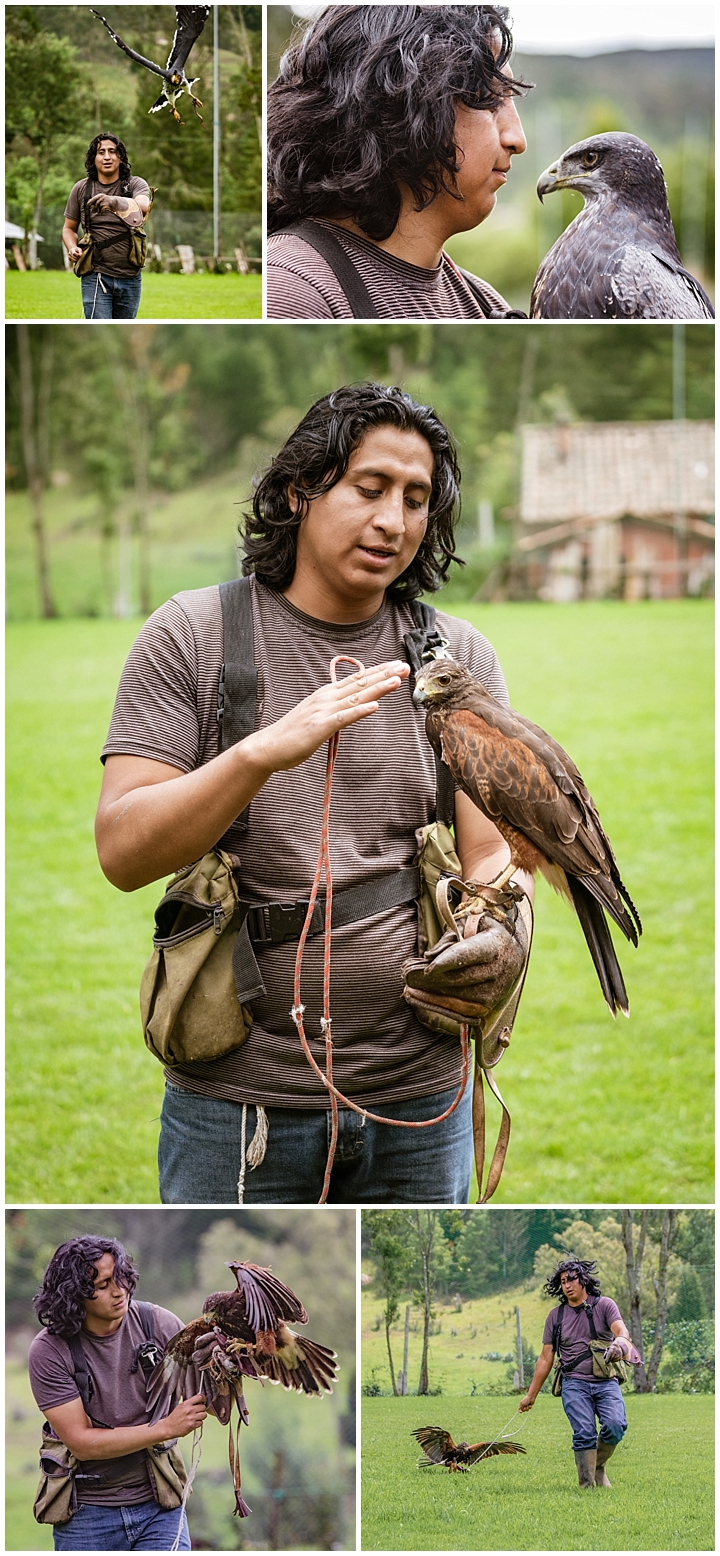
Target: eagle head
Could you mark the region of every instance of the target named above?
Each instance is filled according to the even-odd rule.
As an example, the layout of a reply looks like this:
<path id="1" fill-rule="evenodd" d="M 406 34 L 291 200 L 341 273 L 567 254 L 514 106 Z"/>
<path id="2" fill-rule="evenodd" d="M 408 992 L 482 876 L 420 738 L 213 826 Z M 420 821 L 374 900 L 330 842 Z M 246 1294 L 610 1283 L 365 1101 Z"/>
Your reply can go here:
<path id="1" fill-rule="evenodd" d="M 667 198 L 662 167 L 652 149 L 638 137 L 624 132 L 609 132 L 588 138 L 570 147 L 542 173 L 536 187 L 541 204 L 545 194 L 564 189 L 576 189 L 586 200 L 614 194 L 624 196 L 629 203 L 646 205 L 653 209 L 666 207 Z"/>
<path id="2" fill-rule="evenodd" d="M 472 680 L 465 669 L 449 658 L 441 658 L 433 661 L 416 676 L 412 700 L 416 707 L 444 702 L 455 693 L 463 690 Z"/>

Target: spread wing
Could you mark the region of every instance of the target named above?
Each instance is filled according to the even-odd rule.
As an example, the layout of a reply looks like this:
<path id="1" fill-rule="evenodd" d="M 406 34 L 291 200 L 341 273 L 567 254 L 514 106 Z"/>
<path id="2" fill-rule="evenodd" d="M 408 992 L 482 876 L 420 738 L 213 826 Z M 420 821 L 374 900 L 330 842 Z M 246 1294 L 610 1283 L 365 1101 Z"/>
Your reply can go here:
<path id="1" fill-rule="evenodd" d="M 244 1299 L 246 1317 L 255 1332 L 274 1329 L 281 1320 L 288 1319 L 303 1323 L 308 1323 L 308 1314 L 300 1300 L 293 1291 L 276 1278 L 270 1268 L 263 1268 L 250 1263 L 228 1261 L 228 1267 L 232 1269 Z"/>
<path id="2" fill-rule="evenodd" d="M 474 1464 L 484 1458 L 488 1458 L 498 1455 L 526 1454 L 526 1450 L 523 1446 L 510 1440 L 500 1441 L 492 1443 L 478 1443 L 474 1445 L 469 1445 L 463 1456 L 463 1462 Z"/>
<path id="3" fill-rule="evenodd" d="M 151 1422 L 162 1420 L 180 1398 L 188 1399 L 202 1392 L 209 1410 L 223 1425 L 229 1422 L 233 1406 L 237 1404 L 243 1420 L 248 1416 L 243 1398 L 243 1380 L 245 1376 L 257 1378 L 261 1375 L 254 1362 L 248 1343 L 230 1339 L 217 1327 L 200 1318 L 187 1325 L 168 1344 L 164 1356 L 152 1373 L 148 1383 L 147 1408 Z"/>
<path id="4" fill-rule="evenodd" d="M 447 1456 L 457 1448 L 449 1432 L 437 1426 L 429 1426 L 414 1430 L 411 1435 L 416 1438 L 428 1461 L 437 1464 L 444 1464 L 447 1460 Z"/>
<path id="5" fill-rule="evenodd" d="M 166 69 L 168 77 L 183 69 L 193 46 L 202 32 L 210 10 L 209 4 L 200 6 L 176 6 L 176 29 Z"/>
<path id="6" fill-rule="evenodd" d="M 332 1386 L 338 1375 L 337 1356 L 335 1352 L 303 1336 L 299 1336 L 284 1326 L 281 1330 L 280 1340 L 269 1355 L 257 1346 L 254 1356 L 254 1362 L 260 1374 L 273 1383 L 279 1383 L 286 1389 L 317 1396 L 333 1392 Z"/>
<path id="7" fill-rule="evenodd" d="M 122 40 L 103 16 L 93 8 L 90 8 L 92 13 L 101 21 L 117 46 L 125 52 L 131 59 L 163 77 L 167 77 L 167 71 L 160 66 L 149 60 L 134 50 Z"/>

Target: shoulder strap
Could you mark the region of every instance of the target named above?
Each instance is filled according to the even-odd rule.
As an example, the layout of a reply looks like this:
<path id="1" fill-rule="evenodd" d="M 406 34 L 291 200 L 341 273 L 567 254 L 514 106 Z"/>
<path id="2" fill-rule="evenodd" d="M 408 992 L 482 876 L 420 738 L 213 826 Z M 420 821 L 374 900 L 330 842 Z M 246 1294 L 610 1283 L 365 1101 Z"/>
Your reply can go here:
<path id="1" fill-rule="evenodd" d="M 217 699 L 217 718 L 219 729 L 219 748 L 223 752 L 253 732 L 256 726 L 256 714 L 258 675 L 254 660 L 254 637 L 250 578 L 245 577 L 224 582 L 219 586 L 223 625 L 223 655 Z M 247 831 L 249 805 L 235 823 Z"/>
<path id="2" fill-rule="evenodd" d="M 562 1339 L 562 1329 L 565 1304 L 561 1304 L 559 1308 L 558 1315 L 554 1322 L 552 1334 L 552 1344 L 553 1350 L 560 1360 L 560 1354 Z"/>
<path id="3" fill-rule="evenodd" d="M 65 1337 L 71 1356 L 75 1381 L 79 1391 L 86 1414 L 90 1417 L 90 1402 L 94 1391 L 94 1385 L 80 1337 L 79 1332 L 69 1337 Z"/>
<path id="4" fill-rule="evenodd" d="M 597 1299 L 591 1305 L 586 1303 L 586 1312 L 588 1319 L 592 1341 L 597 1341 L 598 1338 L 593 1315 Z"/>
<path id="5" fill-rule="evenodd" d="M 133 1305 L 140 1319 L 144 1334 L 147 1341 L 154 1342 L 156 1337 L 155 1332 L 153 1306 L 151 1303 L 133 1299 Z"/>
<path id="6" fill-rule="evenodd" d="M 80 218 L 84 233 L 87 233 L 88 229 L 86 219 L 86 204 L 88 192 L 88 186 L 91 182 L 89 174 L 83 184 L 78 196 L 80 209 Z"/>
<path id="7" fill-rule="evenodd" d="M 424 665 L 435 657 L 442 657 L 448 646 L 447 640 L 442 637 L 436 624 L 436 611 L 434 607 L 414 598 L 409 604 L 415 627 L 411 632 L 404 634 L 404 644 L 407 658 L 412 668 L 411 690 L 415 677 Z M 436 779 L 436 820 L 449 827 L 453 824 L 455 785 L 449 768 L 435 755 Z"/>
<path id="8" fill-rule="evenodd" d="M 490 320 L 513 319 L 527 319 L 528 315 L 522 311 L 510 309 L 505 305 L 499 308 L 497 300 L 490 289 L 481 279 L 458 265 L 453 266 L 465 281 L 474 296 L 479 303 L 485 317 Z"/>
<path id="9" fill-rule="evenodd" d="M 366 320 L 381 318 L 373 303 L 365 283 L 337 238 L 327 228 L 308 220 L 301 220 L 281 229 L 282 233 L 297 235 L 324 259 L 342 288 L 354 318 Z"/>

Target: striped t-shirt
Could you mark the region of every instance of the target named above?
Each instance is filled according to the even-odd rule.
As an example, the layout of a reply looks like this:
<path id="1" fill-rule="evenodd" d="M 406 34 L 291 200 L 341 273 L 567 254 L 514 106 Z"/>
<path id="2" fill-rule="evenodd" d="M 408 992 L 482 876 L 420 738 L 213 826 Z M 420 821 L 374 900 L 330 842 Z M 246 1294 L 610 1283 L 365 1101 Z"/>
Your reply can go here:
<path id="1" fill-rule="evenodd" d="M 402 996 L 401 964 L 417 950 L 417 908 L 410 902 L 333 931 L 331 983 L 335 1082 L 346 1095 L 369 1106 L 429 1095 L 459 1083 L 460 1042 L 426 1031 Z M 330 842 L 334 889 L 338 891 L 413 864 L 417 853 L 416 831 L 434 819 L 436 778 L 433 753 L 407 683 L 380 701 L 377 713 L 341 732 L 333 785 Z M 165 762 L 189 773 L 218 755 L 216 700 L 223 649 L 222 614 L 218 587 L 177 594 L 145 623 L 125 665 L 103 756 L 124 753 Z M 252 579 L 252 598 L 260 728 L 276 721 L 329 679 L 330 660 L 345 653 L 370 666 L 405 656 L 403 636 L 414 627 L 409 607 L 386 600 L 374 617 L 353 626 L 317 621 Z M 254 948 L 267 994 L 252 1002 L 254 1025 L 244 1046 L 221 1059 L 172 1069 L 172 1082 L 205 1095 L 271 1106 L 327 1108 L 327 1095 L 304 1057 L 291 1016 L 296 942 Z M 296 768 L 272 774 L 251 804 L 247 834 L 231 829 L 220 843 L 241 858 L 241 896 L 253 900 L 294 901 L 308 896 L 316 865 L 320 838 L 326 746 Z M 454 654 L 507 706 L 507 690 L 495 652 L 487 640 L 466 622 L 440 613 L 437 621 Z M 320 934 L 306 943 L 301 975 L 307 1039 L 319 1064 L 325 1055 L 321 1035 L 323 938 Z"/>
<path id="2" fill-rule="evenodd" d="M 483 319 L 487 316 L 468 283 L 444 251 L 436 269 L 429 269 L 409 263 L 333 222 L 313 218 L 336 238 L 362 278 L 379 315 L 386 318 L 417 319 Z M 353 318 L 353 312 L 338 280 L 324 258 L 297 234 L 280 231 L 267 238 L 267 314 L 270 319 L 308 319 Z M 485 281 L 480 282 L 491 308 L 505 309 L 510 305 Z"/>

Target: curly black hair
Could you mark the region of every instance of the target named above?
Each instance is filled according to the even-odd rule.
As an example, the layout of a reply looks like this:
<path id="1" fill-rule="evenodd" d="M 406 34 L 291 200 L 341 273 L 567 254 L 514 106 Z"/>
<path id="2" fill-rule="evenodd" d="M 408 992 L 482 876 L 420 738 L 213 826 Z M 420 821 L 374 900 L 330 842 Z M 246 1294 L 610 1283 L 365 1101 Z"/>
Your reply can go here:
<path id="1" fill-rule="evenodd" d="M 298 529 L 309 508 L 310 501 L 330 491 L 345 474 L 350 457 L 370 429 L 385 425 L 421 434 L 435 457 L 427 530 L 413 561 L 388 589 L 389 596 L 407 600 L 438 589 L 445 580 L 452 560 L 464 565 L 454 550 L 454 528 L 459 512 L 460 473 L 452 436 L 432 408 L 415 403 L 401 388 L 368 382 L 341 387 L 315 402 L 256 484 L 251 513 L 245 513 L 243 527 L 244 551 L 243 574 L 254 572 L 259 581 L 278 592 L 289 586 L 295 573 Z M 287 496 L 290 485 L 300 498 L 294 512 Z"/>
<path id="2" fill-rule="evenodd" d="M 98 1275 L 97 1262 L 105 1253 L 113 1255 L 115 1280 L 132 1296 L 138 1282 L 138 1272 L 123 1246 L 117 1239 L 87 1235 L 68 1240 L 57 1249 L 46 1270 L 41 1288 L 33 1300 L 34 1309 L 41 1324 L 52 1334 L 67 1336 L 79 1333 L 85 1317 L 85 1300 L 94 1300 L 94 1282 Z"/>
<path id="3" fill-rule="evenodd" d="M 131 167 L 129 163 L 127 150 L 124 143 L 114 133 L 100 133 L 94 137 L 88 149 L 85 159 L 85 169 L 90 178 L 97 179 L 97 171 L 95 160 L 100 144 L 104 141 L 111 141 L 115 146 L 120 158 L 120 166 L 118 176 L 121 181 L 129 180 L 131 173 Z"/>
<path id="4" fill-rule="evenodd" d="M 475 109 L 494 109 L 508 93 L 519 94 L 529 85 L 503 73 L 514 46 L 505 5 L 352 5 L 329 5 L 282 58 L 278 77 L 268 90 L 268 231 L 272 233 L 303 217 L 350 216 L 370 239 L 382 242 L 396 229 L 401 207 L 400 183 L 411 190 L 417 211 L 425 209 L 443 191 L 457 197 L 458 152 L 455 142 L 455 107 L 458 102 Z"/>
<path id="5" fill-rule="evenodd" d="M 546 1280 L 543 1290 L 550 1296 L 559 1298 L 561 1304 L 567 1303 L 567 1297 L 562 1290 L 560 1278 L 563 1273 L 573 1273 L 577 1275 L 588 1295 L 593 1297 L 601 1295 L 601 1288 L 593 1273 L 596 1268 L 596 1260 L 584 1260 L 569 1256 L 565 1260 L 559 1263 L 555 1270 Z"/>

